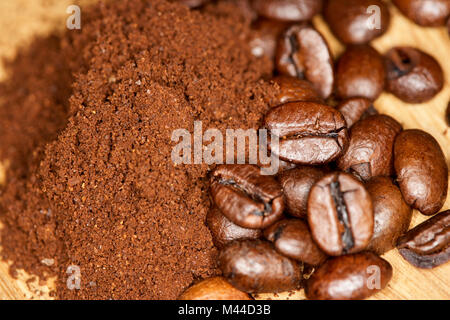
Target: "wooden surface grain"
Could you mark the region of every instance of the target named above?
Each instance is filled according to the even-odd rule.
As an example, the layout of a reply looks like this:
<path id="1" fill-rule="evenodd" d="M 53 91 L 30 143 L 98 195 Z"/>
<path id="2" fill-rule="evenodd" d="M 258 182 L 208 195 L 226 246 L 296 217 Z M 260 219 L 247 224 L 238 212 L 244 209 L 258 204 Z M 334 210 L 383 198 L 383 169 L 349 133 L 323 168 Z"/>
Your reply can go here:
<path id="1" fill-rule="evenodd" d="M 372 42 L 373 46 L 382 53 L 394 46 L 414 46 L 432 55 L 440 62 L 445 74 L 445 82 L 443 90 L 432 100 L 424 104 L 412 105 L 404 103 L 390 94 L 384 93 L 375 101 L 375 107 L 382 113 L 390 115 L 399 121 L 406 128 L 417 128 L 427 131 L 435 137 L 443 149 L 449 165 L 450 153 L 450 129 L 446 125 L 444 119 L 445 109 L 450 99 L 450 40 L 446 28 L 425 28 L 415 25 L 399 13 L 394 7 L 390 6 L 392 21 L 386 34 Z M 12 57 L 19 46 L 25 46 L 35 34 L 48 34 L 51 30 L 64 28 L 66 15 L 65 10 L 69 4 L 80 4 L 82 9 L 88 3 L 96 0 L 71 1 L 67 0 L 16 0 L 14 1 L 0 1 L 0 57 Z M 450 299 L 450 262 L 431 270 L 424 270 L 415 268 L 402 259 L 395 249 L 382 256 L 392 264 L 394 271 L 392 280 L 384 290 L 375 295 L 370 299 Z M 50 299 L 48 293 L 54 280 L 45 283 L 22 272 L 16 280 L 8 274 L 8 262 L 0 261 L 0 299 Z M 344 48 L 331 34 L 321 17 L 316 17 L 313 24 L 322 32 L 329 42 L 332 52 L 336 58 Z M 286 299 L 304 299 L 303 291 L 273 295 L 261 295 L 257 298 Z M 415 211 L 412 219 L 411 228 L 427 218 L 426 217 Z M 8 164 L 0 163 L 0 183 L 4 183 L 4 173 Z M 450 209 L 450 195 L 442 209 Z M 0 64 L 0 79 L 6 75 Z"/>

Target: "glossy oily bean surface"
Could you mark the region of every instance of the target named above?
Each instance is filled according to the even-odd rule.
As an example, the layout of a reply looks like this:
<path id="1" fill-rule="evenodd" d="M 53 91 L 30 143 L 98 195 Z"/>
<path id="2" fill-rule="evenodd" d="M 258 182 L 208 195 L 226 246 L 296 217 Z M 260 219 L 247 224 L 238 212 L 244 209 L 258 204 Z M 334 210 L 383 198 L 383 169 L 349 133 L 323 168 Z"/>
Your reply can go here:
<path id="1" fill-rule="evenodd" d="M 354 97 L 363 97 L 373 101 L 380 95 L 384 88 L 385 84 L 385 78 L 386 74 L 383 59 L 379 53 L 369 45 L 354 45 L 348 47 L 339 59 L 336 68 L 336 92 L 339 97 L 343 99 Z"/>
<path id="2" fill-rule="evenodd" d="M 385 115 L 375 115 L 367 118 L 356 123 L 350 130 L 350 141 L 349 146 L 343 156 L 338 159 L 338 166 L 341 170 L 350 172 L 362 180 L 367 180 L 374 176 L 383 175 L 388 176 L 394 174 L 393 159 L 393 147 L 396 135 L 401 132 L 402 128 L 398 122 L 389 116 Z"/>
<path id="3" fill-rule="evenodd" d="M 280 37 L 276 53 L 275 62 L 277 70 L 280 74 L 287 75 L 310 81 L 313 86 L 323 99 L 327 98 L 332 93 L 334 84 L 334 79 L 333 60 L 327 42 L 320 33 L 308 24 L 295 24 L 288 28 Z"/>
<path id="4" fill-rule="evenodd" d="M 259 19 L 253 23 L 252 28 L 252 34 L 249 43 L 251 51 L 254 56 L 259 57 L 265 56 L 272 61 L 275 57 L 275 54 L 279 37 L 286 28 L 287 24 L 282 22 L 273 20 L 265 19 Z"/>
<path id="5" fill-rule="evenodd" d="M 307 216 L 307 204 L 309 193 L 313 185 L 325 175 L 329 171 L 326 168 L 313 166 L 299 166 L 297 167 L 283 172 L 279 174 L 278 179 L 283 189 L 283 192 L 285 196 L 285 206 L 288 213 L 293 216 L 301 218 Z"/>
<path id="6" fill-rule="evenodd" d="M 370 252 L 363 252 L 357 254 L 347 255 L 330 259 L 317 269 L 305 285 L 305 293 L 308 299 L 323 300 L 348 300 L 365 299 L 386 287 L 392 276 L 392 267 L 387 261 Z"/>
<path id="7" fill-rule="evenodd" d="M 235 288 L 222 277 L 213 277 L 201 281 L 195 284 L 189 288 L 180 296 L 178 300 L 254 300 L 250 295 Z"/>
<path id="8" fill-rule="evenodd" d="M 258 240 L 233 241 L 223 249 L 219 256 L 219 264 L 224 276 L 232 285 L 241 290 L 250 293 L 273 293 L 297 289 L 301 286 L 302 270 L 300 266 L 297 262 L 278 253 L 270 242 Z"/>
<path id="9" fill-rule="evenodd" d="M 348 135 L 345 120 L 339 111 L 331 107 L 321 104 L 310 102 L 290 102 L 271 109 L 266 115 L 264 121 L 264 127 L 280 138 L 279 145 L 275 146 L 270 145 L 272 153 L 279 156 L 282 160 L 303 164 L 322 164 L 330 162 L 334 160 L 341 155 L 348 145 Z"/>
<path id="10" fill-rule="evenodd" d="M 276 20 L 291 21 L 307 21 L 312 19 L 314 15 L 318 14 L 322 10 L 323 0 L 253 0 L 252 3 L 253 7 L 259 15 Z"/>
<path id="11" fill-rule="evenodd" d="M 400 99 L 409 103 L 422 103 L 427 101 L 434 97 L 442 89 L 444 81 L 443 72 L 438 62 L 431 56 L 417 49 L 410 47 L 397 47 L 388 51 L 385 56 L 385 61 L 387 73 L 387 78 L 386 89 Z"/>
<path id="12" fill-rule="evenodd" d="M 392 249 L 396 246 L 397 240 L 402 235 L 408 230 L 411 220 L 412 214 L 412 210 L 406 203 L 398 187 L 394 184 L 390 178 L 379 176 L 373 178 L 367 182 L 365 186 L 371 197 L 374 210 L 374 233 L 370 242 L 367 248 L 368 251 L 372 251 L 380 255 Z"/>
<path id="13" fill-rule="evenodd" d="M 383 1 L 377 0 L 333 0 L 326 2 L 324 9 L 324 17 L 330 28 L 337 38 L 346 44 L 364 44 L 381 35 L 387 30 L 390 20 L 389 10 Z"/>
<path id="14" fill-rule="evenodd" d="M 447 18 L 450 14 L 450 0 L 393 0 L 393 2 L 402 13 L 410 19 L 416 23 L 423 26 L 441 26 L 445 24 Z"/>
<path id="15" fill-rule="evenodd" d="M 345 254 L 354 253 L 364 250 L 367 246 L 373 234 L 374 221 L 372 201 L 368 193 L 361 182 L 351 175 L 343 172 L 335 172 L 327 175 L 317 182 L 311 190 L 308 200 L 308 222 L 314 239 L 321 249 L 329 255 L 337 256 Z"/>
<path id="16" fill-rule="evenodd" d="M 277 106 L 289 102 L 306 101 L 319 102 L 323 101 L 318 92 L 317 92 L 309 81 L 289 76 L 278 76 L 272 79 L 279 87 L 279 92 L 275 100 L 270 104 L 273 106 Z"/>
<path id="17" fill-rule="evenodd" d="M 420 130 L 413 129 L 404 131 L 397 136 L 394 146 L 394 166 L 400 188 L 406 202 L 412 207 L 427 215 L 432 215 L 439 211 L 442 207 L 446 199 L 448 186 L 448 170 L 444 154 L 436 140 L 429 134 Z"/>
<path id="18" fill-rule="evenodd" d="M 224 216 L 216 206 L 210 209 L 207 215 L 206 220 L 207 225 L 211 233 L 215 246 L 220 249 L 230 242 L 235 240 L 250 239 L 259 239 L 262 235 L 262 231 L 259 229 L 253 229 L 243 228 L 237 225 Z"/>
<path id="19" fill-rule="evenodd" d="M 241 227 L 257 229 L 267 227 L 282 217 L 284 206 L 284 198 L 280 185 L 272 176 L 262 175 L 259 167 L 252 165 L 220 165 L 213 171 L 211 179 L 211 195 L 214 202 L 218 209 L 230 220 Z"/>
<path id="20" fill-rule="evenodd" d="M 363 119 L 371 115 L 379 114 L 374 107 L 369 99 L 354 97 L 356 98 L 351 98 L 343 100 L 337 105 L 336 109 L 341 112 L 345 119 L 349 130 L 358 120 Z"/>
<path id="21" fill-rule="evenodd" d="M 431 218 L 412 229 L 399 239 L 397 246 L 400 253 L 406 260 L 416 267 L 429 269 L 436 267 L 449 261 L 450 259 L 450 209 L 437 214 Z"/>
<path id="22" fill-rule="evenodd" d="M 265 230 L 264 233 L 266 239 L 274 243 L 276 250 L 287 257 L 315 266 L 319 265 L 326 260 L 326 255 L 315 243 L 312 237 L 307 224 L 303 221 L 299 219 L 285 219 L 277 222 Z"/>

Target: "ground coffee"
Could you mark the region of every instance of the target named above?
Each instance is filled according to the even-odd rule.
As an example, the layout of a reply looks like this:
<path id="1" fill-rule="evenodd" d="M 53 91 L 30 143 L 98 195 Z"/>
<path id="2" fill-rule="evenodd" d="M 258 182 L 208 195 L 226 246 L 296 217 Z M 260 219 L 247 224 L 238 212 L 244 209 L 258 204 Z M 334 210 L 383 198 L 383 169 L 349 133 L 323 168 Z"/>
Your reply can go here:
<path id="1" fill-rule="evenodd" d="M 0 197 L 0 218 L 6 226 L 1 232 L 3 257 L 14 262 L 12 272 L 19 267 L 39 276 L 57 275 L 57 298 L 124 299 L 175 299 L 193 280 L 216 274 L 216 251 L 204 221 L 209 207 L 206 178 L 208 165 L 175 165 L 171 160 L 173 129 L 183 128 L 193 132 L 194 121 L 201 120 L 204 128 L 257 128 L 277 90 L 259 79 L 273 69 L 271 63 L 264 58 L 256 60 L 251 54 L 247 44 L 250 38 L 248 22 L 237 14 L 232 3 L 222 3 L 206 8 L 204 13 L 161 0 L 127 0 L 98 5 L 86 12 L 82 30 L 70 32 L 52 40 L 51 55 L 45 58 L 42 42 L 12 65 L 14 75 L 5 86 L 24 88 L 6 91 L 6 103 L 0 104 L 0 128 L 17 128 L 13 131 L 0 129 L 0 157 L 11 162 L 7 184 Z M 76 286 L 77 267 L 80 272 L 80 290 L 70 290 L 68 283 Z M 33 60 L 36 53 L 41 60 Z"/>

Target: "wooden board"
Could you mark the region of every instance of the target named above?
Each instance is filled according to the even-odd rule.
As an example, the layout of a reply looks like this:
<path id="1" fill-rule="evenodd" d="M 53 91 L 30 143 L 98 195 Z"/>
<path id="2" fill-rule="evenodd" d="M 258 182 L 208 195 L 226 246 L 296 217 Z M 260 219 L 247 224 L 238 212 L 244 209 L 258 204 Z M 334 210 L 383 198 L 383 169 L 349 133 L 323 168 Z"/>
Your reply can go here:
<path id="1" fill-rule="evenodd" d="M 444 88 L 432 101 L 419 105 L 410 105 L 402 102 L 391 95 L 384 93 L 375 103 L 376 108 L 381 112 L 392 116 L 403 124 L 404 128 L 420 128 L 432 134 L 439 142 L 446 155 L 448 164 L 450 157 L 450 130 L 444 122 L 444 112 L 450 97 L 450 41 L 446 28 L 422 28 L 412 23 L 399 13 L 395 8 L 391 7 L 392 21 L 388 32 L 382 37 L 373 41 L 373 46 L 382 53 L 386 51 L 393 46 L 406 45 L 417 47 L 434 56 L 440 63 L 444 70 L 446 78 Z M 69 4 L 80 3 L 80 1 L 60 0 L 16 0 L 12 1 L 0 1 L 0 56 L 13 56 L 18 45 L 25 45 L 34 34 L 45 34 L 55 28 L 64 28 L 66 15 L 65 10 Z M 370 298 L 372 299 L 450 299 L 450 262 L 432 270 L 422 270 L 413 267 L 403 260 L 396 250 L 392 250 L 383 256 L 393 265 L 394 275 L 386 289 Z M 53 282 L 45 284 L 24 274 L 20 275 L 19 279 L 12 279 L 8 273 L 8 264 L 0 261 L 0 299 L 41 299 L 49 298 L 48 292 Z M 330 33 L 328 28 L 320 17 L 315 17 L 314 24 L 325 36 L 329 42 L 334 55 L 338 56 L 344 48 Z M 285 299 L 304 299 L 303 290 L 291 295 L 287 294 L 271 295 L 261 295 L 260 298 Z M 426 217 L 415 211 L 411 227 L 423 221 Z M 5 164 L 0 164 L 0 183 L 2 182 Z M 443 209 L 450 209 L 450 197 L 449 195 Z M 81 2 L 81 8 L 91 0 L 85 0 Z M 0 78 L 5 75 L 0 65 Z"/>

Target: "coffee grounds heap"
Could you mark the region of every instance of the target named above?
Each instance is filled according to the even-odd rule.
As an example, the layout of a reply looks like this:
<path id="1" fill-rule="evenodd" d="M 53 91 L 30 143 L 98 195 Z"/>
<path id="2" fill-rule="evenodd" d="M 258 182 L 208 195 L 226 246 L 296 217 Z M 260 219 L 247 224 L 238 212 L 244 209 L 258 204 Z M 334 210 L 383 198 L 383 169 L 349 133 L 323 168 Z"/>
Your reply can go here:
<path id="1" fill-rule="evenodd" d="M 124 0 L 98 5 L 84 12 L 83 29 L 52 38 L 50 47 L 45 44 L 50 39 L 40 40 L 27 52 L 9 65 L 10 79 L 0 86 L 0 161 L 9 161 L 8 182 L 0 192 L 0 219 L 5 226 L 1 231 L 2 257 L 13 262 L 11 272 L 21 269 L 44 278 L 57 275 L 55 296 L 61 299 L 174 299 L 195 280 L 217 274 L 217 253 L 204 219 L 210 206 L 208 196 L 207 165 L 175 165 L 171 159 L 173 130 L 181 128 L 193 132 L 194 121 L 201 120 L 204 130 L 211 128 L 258 128 L 269 101 L 274 99 L 277 89 L 260 79 L 272 70 L 271 61 L 253 58 L 247 45 L 250 37 L 249 21 L 237 15 L 232 4 L 222 3 L 207 8 L 204 12 L 192 11 L 181 5 L 160 0 Z M 81 290 L 70 290 L 67 285 L 69 266 L 80 267 Z"/>

